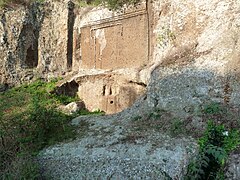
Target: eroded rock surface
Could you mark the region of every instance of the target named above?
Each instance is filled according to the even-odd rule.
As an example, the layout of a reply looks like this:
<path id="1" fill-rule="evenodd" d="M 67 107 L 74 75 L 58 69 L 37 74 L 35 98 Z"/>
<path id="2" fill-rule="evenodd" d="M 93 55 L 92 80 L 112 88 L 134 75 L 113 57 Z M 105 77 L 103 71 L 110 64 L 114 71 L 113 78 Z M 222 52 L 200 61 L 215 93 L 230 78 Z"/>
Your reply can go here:
<path id="1" fill-rule="evenodd" d="M 119 71 L 91 71 L 79 73 L 74 76 L 59 82 L 57 87 L 54 93 L 61 94 L 69 95 L 71 96 L 78 95 L 85 104 L 87 109 L 91 111 L 98 110 L 104 111 L 105 113 L 110 114 L 116 113 L 121 111 L 129 107 L 141 96 L 146 92 L 146 84 L 143 83 L 136 78 L 138 71 L 132 69 L 129 71 L 125 70 Z"/>
<path id="2" fill-rule="evenodd" d="M 15 9 L 7 10 L 0 10 L 0 19 L 1 17 L 0 26 L 0 84 L 19 84 L 25 81 L 30 81 L 33 77 L 35 73 L 34 69 L 38 66 L 38 45 L 39 31 L 43 17 L 43 12 L 40 4 L 36 3 L 27 8 L 20 6 Z"/>
<path id="3" fill-rule="evenodd" d="M 186 1 L 182 0 L 178 1 L 172 0 L 162 2 L 155 1 L 152 5 L 154 10 L 153 18 L 155 22 L 154 27 L 154 34 L 155 38 L 158 42 L 154 45 L 153 58 L 153 62 L 159 62 L 152 66 L 153 72 L 151 75 L 151 81 L 149 85 L 148 100 L 150 106 L 167 109 L 173 112 L 185 114 L 196 112 L 202 105 L 212 101 L 228 105 L 239 106 L 239 96 L 238 67 L 238 61 L 236 57 L 239 52 L 239 38 L 235 35 L 239 33 L 239 10 L 240 6 L 238 1 L 232 1 L 218 0 L 209 2 L 207 1 Z M 161 13 L 160 17 L 157 12 Z"/>
<path id="4" fill-rule="evenodd" d="M 60 105 L 58 108 L 58 110 L 62 111 L 63 113 L 71 115 L 72 114 L 76 113 L 81 110 L 85 110 L 85 105 L 83 101 L 79 101 L 77 102 L 72 102 L 66 105 Z"/>

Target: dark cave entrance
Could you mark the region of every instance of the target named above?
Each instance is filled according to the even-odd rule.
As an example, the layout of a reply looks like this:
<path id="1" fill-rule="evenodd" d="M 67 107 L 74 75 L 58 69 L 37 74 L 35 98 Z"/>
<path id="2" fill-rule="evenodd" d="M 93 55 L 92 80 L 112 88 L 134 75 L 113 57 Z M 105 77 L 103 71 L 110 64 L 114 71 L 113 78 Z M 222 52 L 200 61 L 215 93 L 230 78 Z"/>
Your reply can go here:
<path id="1" fill-rule="evenodd" d="M 37 67 L 38 63 L 38 52 L 37 48 L 32 45 L 27 49 L 27 53 L 25 63 L 29 68 L 32 68 Z"/>
<path id="2" fill-rule="evenodd" d="M 79 88 L 79 84 L 74 80 L 70 82 L 66 82 L 60 86 L 55 89 L 55 93 L 58 95 L 64 95 L 73 97 L 77 96 L 78 88 Z"/>

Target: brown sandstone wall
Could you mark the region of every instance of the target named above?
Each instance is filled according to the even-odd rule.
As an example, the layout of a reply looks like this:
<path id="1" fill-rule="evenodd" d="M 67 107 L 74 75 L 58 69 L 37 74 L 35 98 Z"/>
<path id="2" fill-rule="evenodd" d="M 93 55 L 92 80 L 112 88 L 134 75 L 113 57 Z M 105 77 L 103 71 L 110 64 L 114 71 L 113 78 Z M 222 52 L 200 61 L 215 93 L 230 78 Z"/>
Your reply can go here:
<path id="1" fill-rule="evenodd" d="M 128 68 L 140 67 L 140 66 L 148 63 L 148 27 L 147 16 L 146 11 L 141 11 L 139 12 L 135 12 L 124 17 L 119 17 L 119 19 L 113 20 L 109 20 L 108 22 L 104 22 L 85 27 L 82 28 L 81 41 L 82 49 L 82 61 L 81 68 L 111 69 Z"/>

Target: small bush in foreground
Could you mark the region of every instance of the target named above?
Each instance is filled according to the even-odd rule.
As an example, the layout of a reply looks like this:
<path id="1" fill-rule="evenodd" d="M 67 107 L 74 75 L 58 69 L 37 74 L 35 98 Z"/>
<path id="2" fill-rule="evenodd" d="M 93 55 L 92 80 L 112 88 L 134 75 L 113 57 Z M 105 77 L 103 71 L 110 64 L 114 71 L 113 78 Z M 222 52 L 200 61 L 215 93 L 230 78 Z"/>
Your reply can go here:
<path id="1" fill-rule="evenodd" d="M 218 180 L 220 179 L 224 179 L 224 167 L 227 159 L 230 152 L 237 148 L 240 143 L 240 135 L 239 131 L 235 130 L 229 131 L 225 129 L 224 125 L 217 125 L 210 121 L 209 120 L 207 129 L 202 138 L 200 138 L 199 143 L 200 148 L 198 157 L 191 163 L 188 168 L 188 172 L 185 178 L 187 180 L 197 180 L 214 179 Z"/>
<path id="2" fill-rule="evenodd" d="M 80 112 L 70 116 L 58 111 L 57 108 L 60 104 L 71 100 L 75 100 L 77 98 L 67 97 L 59 97 L 56 95 L 50 93 L 55 86 L 56 81 L 52 81 L 48 83 L 38 80 L 36 82 L 11 89 L 3 93 L 0 93 L 0 179 L 36 179 L 39 177 L 38 166 L 33 160 L 35 155 L 43 148 L 61 141 L 74 138 L 76 133 L 74 127 L 70 125 L 70 120 L 79 115 L 86 114 L 91 114 L 88 112 Z"/>
<path id="3" fill-rule="evenodd" d="M 0 138 L 1 136 L 0 145 L 0 172 L 3 172 L 3 174 L 0 173 L 0 179 L 4 177 L 8 179 L 14 179 L 17 177 L 21 177 L 24 179 L 33 179 L 32 176 L 37 176 L 37 166 L 31 160 L 32 155 L 36 154 L 40 150 L 45 147 L 64 140 L 68 138 L 73 138 L 75 134 L 75 131 L 73 127 L 69 125 L 69 121 L 73 118 L 57 111 L 53 108 L 48 109 L 40 105 L 39 99 L 34 98 L 32 103 L 27 111 L 17 113 L 10 119 L 3 119 L 1 115 L 0 124 Z M 14 169 L 18 169 L 18 171 L 12 170 Z"/>

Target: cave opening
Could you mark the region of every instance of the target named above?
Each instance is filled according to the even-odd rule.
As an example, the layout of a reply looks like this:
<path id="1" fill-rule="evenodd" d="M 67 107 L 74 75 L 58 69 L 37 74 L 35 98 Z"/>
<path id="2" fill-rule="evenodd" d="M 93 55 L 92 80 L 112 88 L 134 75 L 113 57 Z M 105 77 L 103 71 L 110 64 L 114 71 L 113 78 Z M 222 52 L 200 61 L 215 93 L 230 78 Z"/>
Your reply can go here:
<path id="1" fill-rule="evenodd" d="M 74 80 L 70 82 L 66 82 L 60 86 L 55 89 L 55 93 L 58 95 L 64 95 L 68 96 L 75 97 L 77 96 L 78 88 L 79 88 L 79 84 L 75 81 Z"/>
<path id="2" fill-rule="evenodd" d="M 37 67 L 38 63 L 38 51 L 33 45 L 31 46 L 27 49 L 27 53 L 25 63 L 27 66 L 27 67 L 32 68 Z"/>

